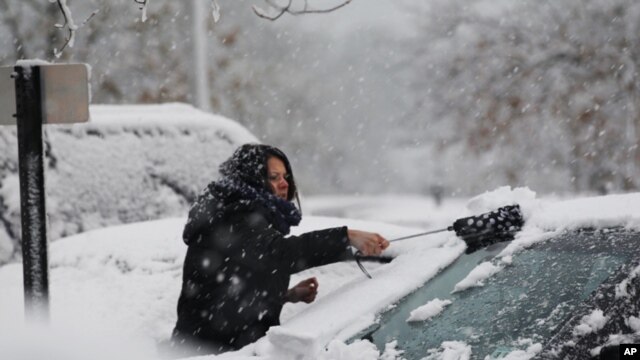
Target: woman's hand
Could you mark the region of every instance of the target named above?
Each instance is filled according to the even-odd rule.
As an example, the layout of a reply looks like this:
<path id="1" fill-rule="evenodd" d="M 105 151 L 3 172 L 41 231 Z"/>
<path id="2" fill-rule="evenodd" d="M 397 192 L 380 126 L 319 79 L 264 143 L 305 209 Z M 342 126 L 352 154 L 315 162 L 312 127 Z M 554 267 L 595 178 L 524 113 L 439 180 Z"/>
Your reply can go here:
<path id="1" fill-rule="evenodd" d="M 298 283 L 297 285 L 287 291 L 286 300 L 288 302 L 296 303 L 302 301 L 306 303 L 310 303 L 314 301 L 316 297 L 318 290 L 318 282 L 315 277 L 311 277 Z"/>
<path id="2" fill-rule="evenodd" d="M 363 255 L 368 256 L 380 255 L 382 251 L 389 246 L 389 242 L 385 238 L 380 235 L 376 233 L 367 232 L 358 230 L 354 230 L 348 229 L 348 237 L 351 245 L 355 247 L 360 251 Z"/>

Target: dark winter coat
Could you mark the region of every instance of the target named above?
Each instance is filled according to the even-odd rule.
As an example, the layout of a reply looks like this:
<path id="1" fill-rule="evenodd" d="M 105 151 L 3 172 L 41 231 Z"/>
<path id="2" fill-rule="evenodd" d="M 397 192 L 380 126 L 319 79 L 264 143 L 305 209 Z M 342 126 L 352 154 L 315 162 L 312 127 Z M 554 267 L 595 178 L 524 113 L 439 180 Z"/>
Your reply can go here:
<path id="1" fill-rule="evenodd" d="M 183 272 L 183 285 L 178 304 L 178 319 L 173 335 L 174 342 L 193 342 L 202 344 L 213 351 L 217 348 L 239 348 L 256 340 L 264 335 L 270 326 L 278 325 L 280 314 L 288 288 L 290 275 L 305 269 L 341 260 L 348 256 L 348 240 L 346 227 L 323 230 L 285 238 L 290 225 L 296 225 L 300 220 L 300 214 L 291 202 L 276 197 L 260 185 L 262 173 L 257 173 L 245 180 L 248 169 L 256 169 L 258 165 L 265 167 L 264 174 L 266 178 L 266 152 L 245 153 L 234 155 L 239 165 L 254 162 L 253 167 L 241 169 L 228 161 L 221 167 L 222 179 L 209 185 L 190 211 L 189 218 L 183 237 L 188 246 Z"/>

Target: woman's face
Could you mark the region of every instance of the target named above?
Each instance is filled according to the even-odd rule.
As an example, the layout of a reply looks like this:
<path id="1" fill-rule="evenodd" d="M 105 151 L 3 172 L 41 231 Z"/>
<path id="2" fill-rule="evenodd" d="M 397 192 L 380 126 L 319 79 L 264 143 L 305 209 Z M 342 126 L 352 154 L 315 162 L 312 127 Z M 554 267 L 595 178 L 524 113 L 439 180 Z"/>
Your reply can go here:
<path id="1" fill-rule="evenodd" d="M 288 200 L 287 198 L 289 185 L 286 179 L 288 174 L 287 173 L 285 165 L 282 160 L 276 157 L 269 157 L 267 164 L 267 172 L 268 180 L 271 186 L 273 193 L 277 196 L 283 199 Z"/>

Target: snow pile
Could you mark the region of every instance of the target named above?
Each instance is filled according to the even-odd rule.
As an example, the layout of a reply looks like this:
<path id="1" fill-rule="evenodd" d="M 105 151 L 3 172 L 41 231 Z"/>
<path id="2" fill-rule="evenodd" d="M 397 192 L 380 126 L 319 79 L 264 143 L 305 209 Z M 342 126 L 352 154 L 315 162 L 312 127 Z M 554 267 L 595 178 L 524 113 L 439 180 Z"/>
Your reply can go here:
<path id="1" fill-rule="evenodd" d="M 167 337 L 175 322 L 175 309 L 180 289 L 182 264 L 186 247 L 181 239 L 182 228 L 186 220 L 181 218 L 113 227 L 77 235 L 54 242 L 50 247 L 50 291 L 52 330 L 64 333 L 67 328 L 84 329 L 89 333 L 101 333 L 103 338 L 135 337 L 141 334 L 151 339 L 160 340 Z M 22 265 L 10 264 L 0 267 L 0 286 L 3 290 L 0 296 L 0 330 L 9 331 L 23 323 Z"/>
<path id="2" fill-rule="evenodd" d="M 488 191 L 469 200 L 467 204 L 467 209 L 473 214 L 478 214 L 493 211 L 502 206 L 519 204 L 525 218 L 538 207 L 538 202 L 536 199 L 536 193 L 525 187 L 521 187 L 513 189 L 509 186 L 503 186 L 492 191 Z"/>
<path id="3" fill-rule="evenodd" d="M 640 274 L 640 265 L 631 271 L 628 277 L 616 285 L 615 294 L 615 299 L 619 299 L 623 297 L 630 297 L 629 290 L 629 286 L 630 282 Z"/>
<path id="4" fill-rule="evenodd" d="M 539 353 L 542 349 L 542 344 L 538 343 L 533 343 L 532 339 L 518 339 L 517 344 L 521 346 L 527 346 L 526 350 L 516 350 L 509 353 L 504 357 L 500 360 L 527 360 L 532 358 Z"/>
<path id="5" fill-rule="evenodd" d="M 63 327 L 49 328 L 40 325 L 25 327 L 18 326 L 12 330 L 4 329 L 0 330 L 0 358 L 5 359 L 36 359 L 59 360 L 83 360 L 87 359 L 106 360 L 120 359 L 125 360 L 157 360 L 155 352 L 155 344 L 147 339 L 135 338 L 113 334 L 103 334 L 95 327 L 90 329 L 74 327 Z"/>
<path id="6" fill-rule="evenodd" d="M 542 202 L 540 208 L 525 218 L 527 224 L 537 227 L 543 230 L 571 230 L 586 227 L 598 228 L 607 227 L 621 226 L 633 229 L 640 229 L 640 193 L 613 195 L 551 202 L 553 201 Z"/>
<path id="7" fill-rule="evenodd" d="M 228 119 L 200 111 L 186 104 L 116 106 L 96 105 L 90 108 L 92 122 L 79 124 L 47 126 L 45 172 L 49 237 L 53 240 L 85 231 L 108 226 L 183 215 L 191 202 L 206 184 L 218 176 L 217 168 L 240 144 L 248 142 L 257 142 L 256 138 L 240 125 Z M 0 243 L 6 242 L 5 232 L 11 239 L 12 243 L 17 244 L 20 233 L 20 211 L 16 127 L 1 127 L 0 132 Z M 0 260 L 7 257 L 7 246 L 1 246 Z"/>
<path id="8" fill-rule="evenodd" d="M 640 317 L 637 317 L 631 316 L 625 320 L 625 322 L 636 334 L 640 334 Z"/>
<path id="9" fill-rule="evenodd" d="M 368 341 L 357 340 L 348 345 L 340 341 L 333 341 L 329 343 L 326 352 L 320 354 L 318 360 L 364 360 L 377 359 L 379 355 L 378 350 L 375 345 Z M 314 359 L 313 355 L 310 359 Z"/>
<path id="10" fill-rule="evenodd" d="M 604 315 L 602 310 L 596 309 L 590 314 L 585 316 L 581 319 L 581 323 L 574 328 L 574 335 L 579 336 L 583 336 L 590 333 L 595 332 L 603 328 L 608 320 L 608 317 Z"/>
<path id="11" fill-rule="evenodd" d="M 408 317 L 407 322 L 418 321 L 424 321 L 429 319 L 437 315 L 444 310 L 444 308 L 452 303 L 450 300 L 441 300 L 437 298 L 432 300 L 426 304 L 415 309 L 411 311 L 409 318 Z"/>
<path id="12" fill-rule="evenodd" d="M 260 340 L 256 345 L 256 353 L 261 355 L 260 358 L 271 360 L 294 359 L 315 360 L 402 360 L 402 351 L 395 348 L 398 342 L 394 341 L 386 344 L 383 352 L 381 353 L 374 344 L 366 340 L 357 340 L 349 344 L 336 340 L 331 341 L 324 350 L 314 353 L 309 352 L 308 354 L 297 357 L 292 357 L 290 353 L 283 352 L 278 352 L 265 341 Z M 231 354 L 214 357 L 217 359 L 227 359 L 240 360 L 236 356 L 243 352 L 244 349 L 237 352 L 231 358 Z"/>
<path id="13" fill-rule="evenodd" d="M 442 343 L 439 349 L 427 351 L 431 354 L 422 360 L 470 360 L 472 352 L 471 346 L 463 342 L 459 341 L 447 341 Z"/>
<path id="14" fill-rule="evenodd" d="M 385 349 L 383 353 L 380 357 L 380 360 L 400 360 L 404 351 L 400 350 L 397 349 L 397 340 L 395 340 L 386 344 L 385 345 Z"/>
<path id="15" fill-rule="evenodd" d="M 471 287 L 477 287 L 484 286 L 484 281 L 502 269 L 502 267 L 495 265 L 490 262 L 483 262 L 477 266 L 463 279 L 455 285 L 453 292 L 462 291 Z"/>

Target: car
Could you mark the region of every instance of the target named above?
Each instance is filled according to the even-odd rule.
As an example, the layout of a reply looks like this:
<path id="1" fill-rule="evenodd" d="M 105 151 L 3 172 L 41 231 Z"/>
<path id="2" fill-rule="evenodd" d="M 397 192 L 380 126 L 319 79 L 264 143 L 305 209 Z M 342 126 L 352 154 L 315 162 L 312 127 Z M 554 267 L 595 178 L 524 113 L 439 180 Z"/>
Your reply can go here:
<path id="1" fill-rule="evenodd" d="M 392 341 L 406 359 L 564 359 L 617 358 L 619 343 L 640 343 L 640 233 L 637 228 L 638 208 L 632 201 L 639 201 L 637 193 L 557 202 L 535 210 L 531 226 L 542 230 L 521 234 L 514 242 L 499 242 L 470 254 L 465 254 L 421 287 L 380 314 L 376 322 L 350 339 L 365 339 L 374 343 L 381 350 Z M 420 317 L 420 311 L 427 314 Z"/>
<path id="2" fill-rule="evenodd" d="M 453 264 L 418 290 L 403 299 L 392 309 L 383 313 L 378 322 L 359 337 L 370 340 L 381 348 L 391 341 L 396 340 L 406 359 L 435 359 L 446 352 L 468 353 L 470 359 L 500 359 L 512 354 L 530 355 L 546 359 L 587 359 L 599 353 L 602 347 L 624 334 L 632 334 L 639 330 L 637 317 L 640 313 L 640 242 L 640 233 L 619 227 L 615 228 L 568 230 L 546 241 L 536 244 L 507 260 L 493 260 L 509 243 L 499 243 L 471 254 L 463 255 Z M 504 267 L 481 286 L 455 288 L 476 265 L 495 262 L 497 268 Z M 433 299 L 446 299 L 450 303 L 436 316 L 427 321 L 407 322 L 413 309 Z"/>

